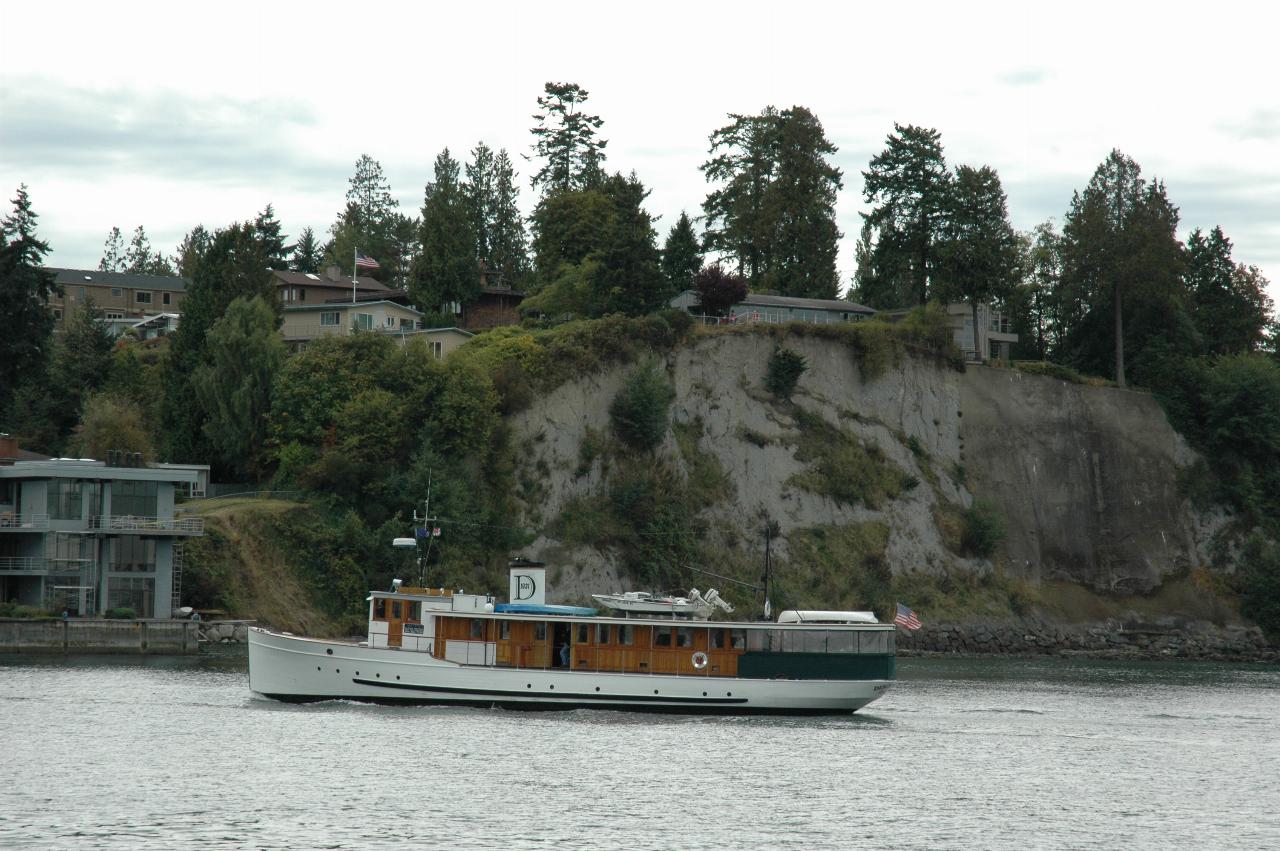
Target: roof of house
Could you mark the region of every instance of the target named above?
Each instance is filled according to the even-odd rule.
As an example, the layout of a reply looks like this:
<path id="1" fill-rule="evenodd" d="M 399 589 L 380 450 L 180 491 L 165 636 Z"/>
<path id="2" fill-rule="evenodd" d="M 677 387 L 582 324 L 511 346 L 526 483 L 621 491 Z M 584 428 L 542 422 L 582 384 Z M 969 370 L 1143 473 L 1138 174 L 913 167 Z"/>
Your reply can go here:
<path id="1" fill-rule="evenodd" d="M 46 267 L 45 271 L 54 273 L 57 284 L 61 286 L 100 286 L 150 290 L 166 290 L 183 292 L 190 283 L 187 278 L 128 273 Z"/>
<path id="2" fill-rule="evenodd" d="M 278 286 L 282 285 L 323 286 L 332 287 L 336 286 L 350 287 L 352 283 L 352 277 L 340 274 L 336 275 L 331 274 L 331 270 L 318 273 L 307 273 L 284 270 L 272 270 L 272 274 L 276 279 Z M 366 276 L 356 276 L 356 288 L 374 292 L 389 292 L 390 288 L 373 278 Z"/>
<path id="3" fill-rule="evenodd" d="M 424 315 L 422 312 L 413 307 L 384 299 L 376 300 L 360 300 L 356 302 L 346 301 L 329 301 L 320 304 L 304 305 L 287 305 L 282 309 L 286 312 L 331 311 L 346 307 L 366 307 L 377 304 L 387 304 L 417 315 Z"/>
<path id="4" fill-rule="evenodd" d="M 409 298 L 408 289 L 390 289 L 385 288 L 381 290 L 361 293 L 357 293 L 355 300 L 359 302 L 383 300 L 396 300 L 401 299 L 407 302 Z M 352 303 L 350 296 L 344 296 L 325 299 L 325 303 Z"/>
<path id="5" fill-rule="evenodd" d="M 838 299 L 814 299 L 749 293 L 741 304 L 761 306 L 784 307 L 804 309 L 814 309 L 841 312 L 852 312 L 870 314 L 877 312 L 872 308 L 850 301 Z"/>
<path id="6" fill-rule="evenodd" d="M 454 326 L 446 327 L 423 329 L 417 329 L 405 332 L 408 334 L 415 335 L 449 332 L 454 332 L 469 337 L 474 337 L 476 333 Z"/>

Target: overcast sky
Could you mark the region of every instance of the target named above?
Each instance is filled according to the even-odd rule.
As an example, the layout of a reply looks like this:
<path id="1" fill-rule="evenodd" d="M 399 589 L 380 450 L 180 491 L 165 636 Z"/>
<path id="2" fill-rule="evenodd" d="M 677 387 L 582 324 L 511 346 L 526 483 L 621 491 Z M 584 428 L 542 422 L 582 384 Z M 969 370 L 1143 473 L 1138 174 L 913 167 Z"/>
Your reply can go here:
<path id="1" fill-rule="evenodd" d="M 845 184 L 838 201 L 841 279 L 848 285 L 863 204 L 861 174 L 897 121 L 940 129 L 949 164 L 992 165 L 1003 179 L 1014 225 L 1025 230 L 1052 216 L 1060 223 L 1072 195 L 1114 147 L 1163 180 L 1182 214 L 1182 234 L 1220 224 L 1236 246 L 1235 259 L 1262 267 L 1280 300 L 1280 65 L 1275 56 L 1276 13 L 1263 3 L 1056 4 L 731 2 L 394 4 L 390 3 L 46 3 L 0 3 L 0 188 L 8 199 L 26 182 L 55 266 L 95 267 L 109 228 L 145 226 L 154 246 L 168 253 L 197 222 L 211 228 L 251 217 L 270 201 L 291 236 L 309 225 L 322 235 L 341 209 L 354 162 L 364 152 L 379 160 L 403 209 L 416 215 L 435 155 L 446 145 L 461 160 L 478 140 L 510 151 L 521 172 L 523 206 L 530 208 L 529 128 L 544 81 L 574 81 L 590 91 L 589 109 L 603 117 L 609 169 L 636 172 L 648 188 L 661 239 L 682 209 L 696 216 L 707 189 L 700 172 L 710 131 L 725 124 L 726 113 L 803 104 L 817 114 L 834 144 Z"/>

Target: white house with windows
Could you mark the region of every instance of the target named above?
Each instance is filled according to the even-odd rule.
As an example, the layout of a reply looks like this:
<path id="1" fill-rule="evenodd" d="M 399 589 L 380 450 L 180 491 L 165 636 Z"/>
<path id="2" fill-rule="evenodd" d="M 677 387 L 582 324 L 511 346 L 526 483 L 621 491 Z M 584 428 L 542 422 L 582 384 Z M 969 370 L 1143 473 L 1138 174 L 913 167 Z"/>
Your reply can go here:
<path id="1" fill-rule="evenodd" d="M 400 335 L 419 330 L 423 314 L 415 308 L 389 301 L 378 300 L 341 303 L 325 303 L 305 305 L 286 305 L 283 309 L 283 321 L 281 332 L 286 342 L 292 344 L 304 344 L 311 340 L 327 336 L 347 336 L 358 330 Z"/>

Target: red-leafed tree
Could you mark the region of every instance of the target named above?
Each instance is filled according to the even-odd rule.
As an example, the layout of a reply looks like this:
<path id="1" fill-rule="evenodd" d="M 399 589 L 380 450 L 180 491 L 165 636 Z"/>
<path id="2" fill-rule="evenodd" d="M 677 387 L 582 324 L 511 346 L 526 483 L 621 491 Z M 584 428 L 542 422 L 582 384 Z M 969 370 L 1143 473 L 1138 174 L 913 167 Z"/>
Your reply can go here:
<path id="1" fill-rule="evenodd" d="M 748 291 L 746 279 L 741 275 L 725 271 L 719 264 L 708 266 L 699 271 L 695 277 L 695 288 L 698 294 L 700 309 L 708 315 L 721 316 L 731 307 L 743 301 Z"/>

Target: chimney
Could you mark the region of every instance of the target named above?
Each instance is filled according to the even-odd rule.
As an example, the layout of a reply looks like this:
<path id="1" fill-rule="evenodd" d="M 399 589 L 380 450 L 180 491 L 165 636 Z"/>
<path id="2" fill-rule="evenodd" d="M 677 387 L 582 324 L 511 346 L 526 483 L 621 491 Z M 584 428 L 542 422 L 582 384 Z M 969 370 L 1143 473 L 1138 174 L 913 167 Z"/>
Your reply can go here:
<path id="1" fill-rule="evenodd" d="M 343 280 L 343 275 L 340 267 L 334 265 L 328 267 L 325 271 L 325 277 L 332 281 Z"/>
<path id="2" fill-rule="evenodd" d="M 17 459 L 19 447 L 17 439 L 6 434 L 0 434 L 0 461 L 12 461 Z"/>

